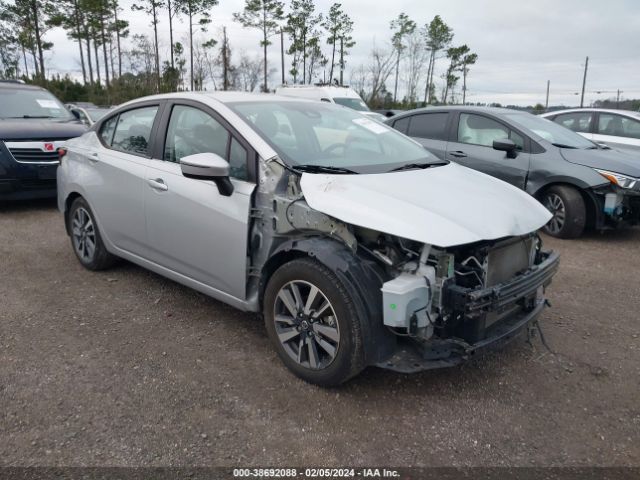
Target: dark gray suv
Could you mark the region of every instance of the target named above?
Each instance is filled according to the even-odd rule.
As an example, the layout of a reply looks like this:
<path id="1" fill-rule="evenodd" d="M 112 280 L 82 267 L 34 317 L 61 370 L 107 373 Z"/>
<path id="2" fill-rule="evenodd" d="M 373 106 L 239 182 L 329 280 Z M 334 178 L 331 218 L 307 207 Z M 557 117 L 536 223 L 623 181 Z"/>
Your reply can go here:
<path id="1" fill-rule="evenodd" d="M 640 159 L 631 155 L 599 146 L 568 129 L 545 119 L 526 113 L 507 109 L 474 107 L 443 107 L 419 109 L 389 118 L 386 123 L 416 140 L 441 159 L 453 161 L 501 179 L 531 194 L 544 204 L 555 215 L 543 229 L 550 235 L 562 238 L 574 238 L 580 236 L 586 226 L 600 230 L 640 222 Z"/>

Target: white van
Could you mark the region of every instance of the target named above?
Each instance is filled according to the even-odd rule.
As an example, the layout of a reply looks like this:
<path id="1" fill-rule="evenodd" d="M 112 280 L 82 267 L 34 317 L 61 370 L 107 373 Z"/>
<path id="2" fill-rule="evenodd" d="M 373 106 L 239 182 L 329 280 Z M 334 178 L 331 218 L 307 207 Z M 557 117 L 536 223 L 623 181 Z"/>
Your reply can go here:
<path id="1" fill-rule="evenodd" d="M 283 85 L 276 88 L 275 94 L 280 95 L 303 98 L 338 104 L 360 112 L 365 115 L 376 120 L 381 121 L 387 120 L 384 116 L 370 110 L 362 98 L 351 88 L 344 86 L 316 85 Z"/>

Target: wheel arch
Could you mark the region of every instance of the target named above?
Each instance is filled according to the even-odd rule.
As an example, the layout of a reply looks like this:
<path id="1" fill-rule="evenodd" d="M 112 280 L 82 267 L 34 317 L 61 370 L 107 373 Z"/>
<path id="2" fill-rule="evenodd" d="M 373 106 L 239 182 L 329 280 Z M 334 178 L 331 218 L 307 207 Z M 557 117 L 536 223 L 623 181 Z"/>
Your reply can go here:
<path id="1" fill-rule="evenodd" d="M 390 357 L 395 349 L 396 337 L 383 326 L 381 287 L 386 280 L 382 270 L 375 261 L 364 258 L 351 250 L 341 242 L 321 236 L 315 236 L 288 240 L 280 245 L 269 258 L 261 270 L 259 293 L 259 308 L 262 312 L 264 293 L 269 279 L 279 267 L 292 260 L 302 258 L 313 258 L 336 274 L 352 297 L 363 323 L 362 328 L 364 343 L 365 363 L 369 365 L 378 363 Z"/>
<path id="2" fill-rule="evenodd" d="M 580 194 L 584 202 L 586 211 L 586 228 L 592 228 L 599 224 L 600 219 L 598 203 L 590 188 L 586 188 L 573 182 L 558 180 L 556 181 L 552 181 L 540 187 L 531 195 L 542 203 L 544 195 L 550 188 L 558 186 L 573 188 L 575 190 Z"/>
<path id="3" fill-rule="evenodd" d="M 78 198 L 84 198 L 80 193 L 76 191 L 72 191 L 66 196 L 64 204 L 64 218 L 65 228 L 67 235 L 70 235 L 68 216 L 72 203 Z"/>

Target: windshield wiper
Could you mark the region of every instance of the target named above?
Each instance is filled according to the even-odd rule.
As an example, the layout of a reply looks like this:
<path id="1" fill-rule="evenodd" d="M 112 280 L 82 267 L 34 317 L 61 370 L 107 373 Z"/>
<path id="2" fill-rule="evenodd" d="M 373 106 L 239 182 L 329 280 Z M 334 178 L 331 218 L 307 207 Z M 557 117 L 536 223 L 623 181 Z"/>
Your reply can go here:
<path id="1" fill-rule="evenodd" d="M 552 145 L 557 147 L 559 148 L 572 149 L 576 149 L 579 148 L 575 146 L 558 143 L 552 143 Z"/>
<path id="2" fill-rule="evenodd" d="M 424 169 L 429 168 L 433 166 L 442 166 L 447 164 L 449 162 L 441 161 L 435 161 L 437 162 L 421 163 L 410 163 L 393 169 L 388 172 L 393 172 L 406 170 L 419 169 Z"/>
<path id="3" fill-rule="evenodd" d="M 296 165 L 291 168 L 300 172 L 315 173 L 321 173 L 344 174 L 357 174 L 358 172 L 345 168 L 341 167 L 320 165 L 305 164 L 301 165 Z"/>

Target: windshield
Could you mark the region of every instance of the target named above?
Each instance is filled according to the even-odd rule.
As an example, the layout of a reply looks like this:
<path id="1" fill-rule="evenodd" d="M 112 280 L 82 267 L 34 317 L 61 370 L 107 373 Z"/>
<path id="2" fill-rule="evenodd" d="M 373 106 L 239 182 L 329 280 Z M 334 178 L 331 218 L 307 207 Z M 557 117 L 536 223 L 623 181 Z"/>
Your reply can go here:
<path id="1" fill-rule="evenodd" d="M 308 165 L 348 169 L 360 173 L 377 173 L 386 172 L 408 163 L 442 163 L 430 154 L 420 145 L 387 126 L 369 119 L 354 111 L 330 104 L 317 102 L 281 102 L 261 101 L 232 103 L 228 105 L 247 121 L 265 141 L 271 145 L 285 163 L 291 166 Z"/>
<path id="2" fill-rule="evenodd" d="M 334 102 L 340 105 L 345 106 L 354 110 L 361 111 L 369 111 L 369 109 L 365 102 L 359 98 L 334 97 L 333 98 Z"/>
<path id="3" fill-rule="evenodd" d="M 50 93 L 44 90 L 13 88 L 2 88 L 0 91 L 0 118 L 42 118 L 62 120 L 70 120 L 74 119 L 70 113 L 63 105 L 63 104 Z"/>
<path id="4" fill-rule="evenodd" d="M 584 149 L 595 148 L 595 144 L 569 129 L 562 126 L 547 119 L 527 114 L 504 114 L 508 119 L 520 126 L 531 131 L 544 139 L 557 146 L 568 148 Z"/>

